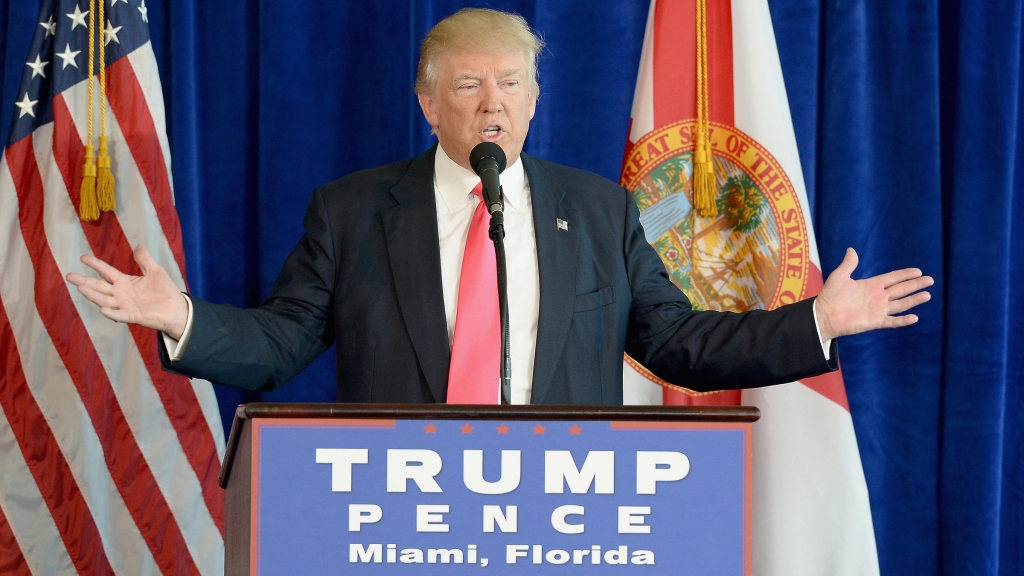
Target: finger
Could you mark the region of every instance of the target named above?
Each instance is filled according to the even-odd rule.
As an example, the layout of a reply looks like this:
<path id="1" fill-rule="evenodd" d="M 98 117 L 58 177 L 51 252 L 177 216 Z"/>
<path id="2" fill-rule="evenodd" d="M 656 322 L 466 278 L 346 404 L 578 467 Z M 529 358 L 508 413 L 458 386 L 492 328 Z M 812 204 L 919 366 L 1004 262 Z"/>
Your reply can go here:
<path id="1" fill-rule="evenodd" d="M 135 260 L 139 265 L 142 270 L 144 275 L 148 273 L 159 266 L 152 257 L 149 251 L 144 245 L 140 244 L 134 249 L 134 256 Z"/>
<path id="2" fill-rule="evenodd" d="M 843 260 L 837 268 L 833 271 L 833 275 L 837 274 L 841 277 L 850 277 L 857 266 L 859 262 L 859 258 L 855 250 L 851 246 L 846 252 Z"/>
<path id="3" fill-rule="evenodd" d="M 914 307 L 930 300 L 930 293 L 926 292 L 920 292 L 892 302 L 891 301 L 888 307 L 887 314 L 899 314 Z"/>
<path id="4" fill-rule="evenodd" d="M 70 273 L 66 275 L 66 280 L 74 285 L 78 286 L 84 283 L 86 279 L 86 277 L 80 274 L 76 273 Z"/>
<path id="5" fill-rule="evenodd" d="M 78 287 L 78 291 L 90 301 L 100 307 L 117 308 L 117 302 L 116 298 L 102 293 L 94 289 L 88 285 L 82 285 Z"/>
<path id="6" fill-rule="evenodd" d="M 927 276 L 920 277 L 898 283 L 887 288 L 886 292 L 890 301 L 893 301 L 922 289 L 930 286 L 934 283 L 932 278 Z"/>
<path id="7" fill-rule="evenodd" d="M 113 295 L 113 286 L 103 280 L 95 278 L 85 277 L 80 276 L 81 281 L 76 283 L 79 288 L 86 286 L 97 292 L 108 296 Z"/>
<path id="8" fill-rule="evenodd" d="M 91 255 L 86 254 L 79 259 L 85 264 L 97 272 L 103 279 L 112 284 L 123 275 L 120 271 L 107 263 Z"/>
<path id="9" fill-rule="evenodd" d="M 877 276 L 871 279 L 876 281 L 881 282 L 884 287 L 888 288 L 896 284 L 922 276 L 922 270 L 915 268 L 907 268 L 893 271 L 883 274 Z"/>
<path id="10" fill-rule="evenodd" d="M 908 326 L 918 322 L 918 316 L 911 314 L 901 316 L 891 316 L 887 317 L 882 326 L 884 328 L 896 328 Z"/>
<path id="11" fill-rule="evenodd" d="M 116 322 L 127 323 L 129 318 L 127 313 L 118 309 L 105 307 L 101 307 L 100 312 L 106 317 Z"/>

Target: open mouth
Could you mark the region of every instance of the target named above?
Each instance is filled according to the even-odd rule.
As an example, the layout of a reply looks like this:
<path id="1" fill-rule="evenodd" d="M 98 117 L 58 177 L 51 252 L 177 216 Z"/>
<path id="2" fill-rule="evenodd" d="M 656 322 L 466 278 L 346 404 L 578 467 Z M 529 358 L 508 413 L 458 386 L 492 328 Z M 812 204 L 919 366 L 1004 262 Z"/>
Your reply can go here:
<path id="1" fill-rule="evenodd" d="M 485 138 L 490 139 L 498 137 L 502 132 L 502 128 L 497 125 L 489 125 L 482 130 L 481 133 Z"/>

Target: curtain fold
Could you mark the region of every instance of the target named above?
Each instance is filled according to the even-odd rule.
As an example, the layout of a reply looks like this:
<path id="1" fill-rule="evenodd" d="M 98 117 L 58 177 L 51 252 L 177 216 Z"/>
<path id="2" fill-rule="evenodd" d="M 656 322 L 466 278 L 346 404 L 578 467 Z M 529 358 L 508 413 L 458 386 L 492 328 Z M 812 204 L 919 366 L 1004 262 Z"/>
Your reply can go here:
<path id="1" fill-rule="evenodd" d="M 839 343 L 848 393 L 869 489 L 882 574 L 1010 575 L 1024 573 L 1024 319 L 1024 306 L 1014 290 L 1024 283 L 1024 186 L 1021 101 L 1022 0 L 899 0 L 770 0 L 770 4 L 824 271 L 836 267 L 848 245 L 859 251 L 861 277 L 907 266 L 920 267 L 937 281 L 915 327 L 843 338 Z M 301 219 L 313 188 L 354 171 L 399 160 L 423 151 L 433 142 L 412 91 L 419 41 L 434 22 L 464 5 L 456 0 L 415 0 L 407 3 L 223 0 L 147 0 L 150 27 L 164 85 L 177 207 L 182 221 L 191 292 L 212 301 L 252 307 L 269 293 L 279 268 L 301 234 Z M 476 4 L 522 13 L 547 41 L 540 65 L 541 97 L 526 148 L 530 153 L 617 179 L 647 13 L 647 3 L 633 0 L 567 0 L 563 2 L 493 0 Z M 0 130 L 8 130 L 38 9 L 34 2 L 0 0 Z M 332 401 L 335 393 L 333 352 L 328 352 L 284 389 L 263 394 L 217 389 L 226 425 L 239 401 Z"/>
<path id="2" fill-rule="evenodd" d="M 944 384 L 942 403 L 939 499 L 942 563 L 964 574 L 1020 573 L 1023 538 L 1021 530 L 1022 471 L 1021 442 L 1022 354 L 1021 330 L 1024 307 L 1014 293 L 1022 265 L 1021 227 L 1024 209 L 1021 205 L 1021 107 L 1021 2 L 995 1 L 985 3 L 961 2 L 952 6 L 947 32 L 958 39 L 954 60 L 947 69 L 950 76 L 942 97 L 950 98 L 951 117 L 944 118 L 950 130 L 943 160 L 948 162 L 946 217 L 947 292 L 945 301 Z"/>
<path id="3" fill-rule="evenodd" d="M 942 194 L 940 168 L 939 61 L 938 7 L 931 1 L 891 3 L 876 2 L 824 3 L 820 23 L 816 176 L 816 226 L 823 269 L 827 272 L 839 264 L 848 245 L 856 248 L 862 260 L 856 274 L 865 277 L 904 267 L 919 267 L 936 278 L 932 300 L 920 314 L 921 321 L 910 330 L 877 332 L 841 339 L 841 357 L 865 473 L 871 493 L 885 491 L 891 497 L 871 499 L 877 541 L 902 541 L 901 554 L 886 554 L 883 544 L 879 561 L 883 574 L 939 574 L 941 565 L 934 532 L 940 527 L 935 503 L 941 438 L 943 303 L 944 296 Z"/>

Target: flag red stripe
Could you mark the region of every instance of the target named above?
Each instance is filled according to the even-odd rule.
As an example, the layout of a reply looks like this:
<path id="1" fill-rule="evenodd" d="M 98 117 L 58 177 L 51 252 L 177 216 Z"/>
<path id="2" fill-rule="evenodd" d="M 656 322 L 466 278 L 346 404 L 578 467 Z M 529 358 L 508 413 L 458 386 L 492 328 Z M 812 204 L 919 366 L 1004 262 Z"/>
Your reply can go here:
<path id="1" fill-rule="evenodd" d="M 106 463 L 115 484 L 157 563 L 164 572 L 198 573 L 180 530 L 130 429 L 94 346 L 72 301 L 45 235 L 43 220 L 44 189 L 32 146 L 33 139 L 31 135 L 8 147 L 7 157 L 18 198 L 20 227 L 34 268 L 36 285 L 35 304 L 50 336 L 81 397 L 103 449 Z"/>
<path id="2" fill-rule="evenodd" d="M 828 372 L 811 378 L 807 378 L 799 381 L 804 385 L 828 399 L 834 402 L 848 412 L 850 412 L 849 404 L 842 374 L 841 369 L 834 372 Z"/>
<path id="3" fill-rule="evenodd" d="M 673 122 L 696 117 L 696 0 L 658 2 L 655 7 L 653 32 L 654 62 L 654 129 Z M 709 112 L 710 120 L 732 125 L 734 121 L 733 68 L 731 0 L 707 0 L 708 80 Z M 695 396 L 664 386 L 662 402 L 666 405 L 740 405 L 741 391 L 726 391 Z"/>
<path id="4" fill-rule="evenodd" d="M 0 374 L 0 403 L 39 491 L 48 508 L 70 558 L 79 573 L 112 574 L 112 570 L 102 545 L 101 535 L 64 455 L 27 384 L 13 332 L 4 307 L 0 304 L 0 366 L 4 366 Z M 19 573 L 19 565 L 25 561 L 6 520 L 0 511 L 3 525 L 0 529 L 0 550 L 11 551 L 0 554 L 0 574 Z"/>
<path id="5" fill-rule="evenodd" d="M 667 387 L 663 387 L 663 405 L 692 406 L 729 406 L 733 405 L 737 406 L 741 404 L 742 390 L 729 390 L 717 392 L 700 394 L 690 394 Z"/>
<path id="6" fill-rule="evenodd" d="M 734 93 L 733 48 L 731 0 L 707 0 L 708 28 L 707 32 L 709 69 L 709 113 L 711 121 L 734 126 Z"/>
<path id="7" fill-rule="evenodd" d="M 199 478 L 205 503 L 222 536 L 224 532 L 224 493 L 218 484 L 220 464 L 212 432 L 204 416 L 194 390 L 187 379 L 164 371 L 156 352 L 158 332 L 136 325 L 129 325 L 129 329 L 142 357 L 147 371 L 159 396 L 189 463 Z M 84 148 L 63 96 L 59 95 L 53 99 L 54 126 L 53 153 L 76 211 L 80 200 L 79 187 L 74 184 L 80 181 L 84 155 Z M 82 223 L 82 227 L 94 255 L 123 272 L 141 276 L 142 272 L 134 260 L 133 251 L 115 215 L 107 211 L 96 222 Z"/>
<path id="8" fill-rule="evenodd" d="M 16 540 L 13 532 L 2 510 L 0 510 L 0 574 L 15 576 L 30 576 L 31 572 L 24 556 Z"/>
<path id="9" fill-rule="evenodd" d="M 167 168 L 155 125 L 140 85 L 128 58 L 120 58 L 106 69 L 108 84 L 107 97 L 147 189 L 162 229 L 183 278 L 186 271 L 180 224 L 174 204 Z"/>
<path id="10" fill-rule="evenodd" d="M 680 120 L 696 118 L 696 0 L 659 1 L 655 7 L 655 20 L 653 28 L 654 68 L 654 125 L 655 129 Z M 709 115 L 711 121 L 732 125 L 734 121 L 733 65 L 731 0 L 707 0 L 708 74 Z"/>

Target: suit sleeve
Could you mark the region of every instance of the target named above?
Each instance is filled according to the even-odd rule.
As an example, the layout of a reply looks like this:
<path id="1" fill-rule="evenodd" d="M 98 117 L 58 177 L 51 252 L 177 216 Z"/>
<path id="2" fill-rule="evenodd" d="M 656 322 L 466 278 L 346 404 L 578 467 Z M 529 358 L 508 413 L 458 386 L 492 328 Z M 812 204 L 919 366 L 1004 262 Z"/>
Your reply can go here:
<path id="1" fill-rule="evenodd" d="M 276 281 L 272 293 L 258 308 L 246 309 L 209 303 L 191 296 L 194 311 L 193 330 L 187 349 L 180 360 L 171 365 L 163 346 L 159 346 L 164 369 L 188 376 L 203 378 L 215 383 L 250 390 L 270 390 L 281 386 L 300 372 L 333 343 L 334 335 L 331 315 L 336 268 L 334 246 L 322 194 L 315 190 L 303 222 L 305 233 L 286 261 Z"/>
<path id="2" fill-rule="evenodd" d="M 741 313 L 694 310 L 686 296 L 672 283 L 659 256 L 646 239 L 636 206 L 627 192 L 625 233 L 623 247 L 632 296 L 626 346 L 626 352 L 663 380 L 696 391 L 707 391 L 758 387 L 788 382 L 838 369 L 838 356 L 833 339 L 830 360 L 824 357 L 814 318 L 812 299 L 784 306 L 772 311 L 757 310 Z"/>

